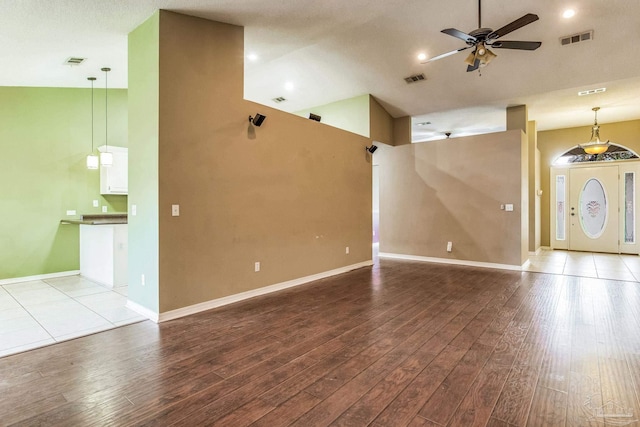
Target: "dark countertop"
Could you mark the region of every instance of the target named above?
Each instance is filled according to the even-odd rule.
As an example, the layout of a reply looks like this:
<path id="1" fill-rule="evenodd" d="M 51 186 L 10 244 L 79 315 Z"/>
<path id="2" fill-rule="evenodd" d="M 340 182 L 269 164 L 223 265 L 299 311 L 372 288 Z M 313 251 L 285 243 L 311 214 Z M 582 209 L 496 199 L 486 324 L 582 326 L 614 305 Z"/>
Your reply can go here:
<path id="1" fill-rule="evenodd" d="M 96 225 L 103 225 L 128 224 L 127 213 L 104 213 L 102 214 L 85 214 L 81 215 L 79 219 L 62 219 L 60 224 L 73 224 Z"/>

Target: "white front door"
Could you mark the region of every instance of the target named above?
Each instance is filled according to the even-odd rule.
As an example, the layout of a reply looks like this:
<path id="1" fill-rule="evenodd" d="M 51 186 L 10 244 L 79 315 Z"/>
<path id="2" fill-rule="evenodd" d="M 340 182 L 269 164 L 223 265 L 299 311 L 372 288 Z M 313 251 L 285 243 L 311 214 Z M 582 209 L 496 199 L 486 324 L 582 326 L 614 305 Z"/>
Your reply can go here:
<path id="1" fill-rule="evenodd" d="M 619 212 L 618 165 L 604 166 L 572 169 L 568 172 L 570 176 L 569 207 L 569 250 L 616 253 L 620 253 L 619 238 Z"/>

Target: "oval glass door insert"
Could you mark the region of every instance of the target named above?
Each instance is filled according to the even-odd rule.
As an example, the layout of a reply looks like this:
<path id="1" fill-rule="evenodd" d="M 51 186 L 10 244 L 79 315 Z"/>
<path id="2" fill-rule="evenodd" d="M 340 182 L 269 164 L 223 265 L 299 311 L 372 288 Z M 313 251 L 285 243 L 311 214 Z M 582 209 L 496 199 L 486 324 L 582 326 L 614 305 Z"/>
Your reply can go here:
<path id="1" fill-rule="evenodd" d="M 597 178 L 591 178 L 585 184 L 581 192 L 579 209 L 580 221 L 583 231 L 589 238 L 596 239 L 602 235 L 606 226 L 607 218 L 607 197 L 602 183 Z"/>

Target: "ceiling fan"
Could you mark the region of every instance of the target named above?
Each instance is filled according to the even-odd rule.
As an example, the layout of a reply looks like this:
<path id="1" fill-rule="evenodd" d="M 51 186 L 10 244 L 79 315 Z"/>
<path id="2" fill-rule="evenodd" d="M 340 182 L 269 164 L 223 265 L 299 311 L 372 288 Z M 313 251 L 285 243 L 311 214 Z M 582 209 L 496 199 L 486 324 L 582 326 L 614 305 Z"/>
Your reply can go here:
<path id="1" fill-rule="evenodd" d="M 527 50 L 535 50 L 541 46 L 541 42 L 527 41 L 516 41 L 498 40 L 503 36 L 540 19 L 536 14 L 529 13 L 494 31 L 492 28 L 483 28 L 481 24 L 481 0 L 478 0 L 479 5 L 478 10 L 478 29 L 472 31 L 467 34 L 454 28 L 443 29 L 441 32 L 460 39 L 465 42 L 468 46 L 436 56 L 421 63 L 432 62 L 468 49 L 474 48 L 473 52 L 464 60 L 468 65 L 467 72 L 473 71 L 477 69 L 481 66 L 487 65 L 496 55 L 487 48 L 493 48 Z"/>

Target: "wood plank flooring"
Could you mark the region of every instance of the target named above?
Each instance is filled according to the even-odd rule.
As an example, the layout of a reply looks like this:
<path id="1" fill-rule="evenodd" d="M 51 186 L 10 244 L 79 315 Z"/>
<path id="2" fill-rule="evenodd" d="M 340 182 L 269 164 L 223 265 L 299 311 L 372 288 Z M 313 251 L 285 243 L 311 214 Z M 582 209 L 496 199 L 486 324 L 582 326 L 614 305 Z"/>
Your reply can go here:
<path id="1" fill-rule="evenodd" d="M 159 325 L 148 321 L 0 359 L 0 426 L 351 426 L 640 426 L 640 283 L 388 260 L 381 260 L 378 265 Z"/>

